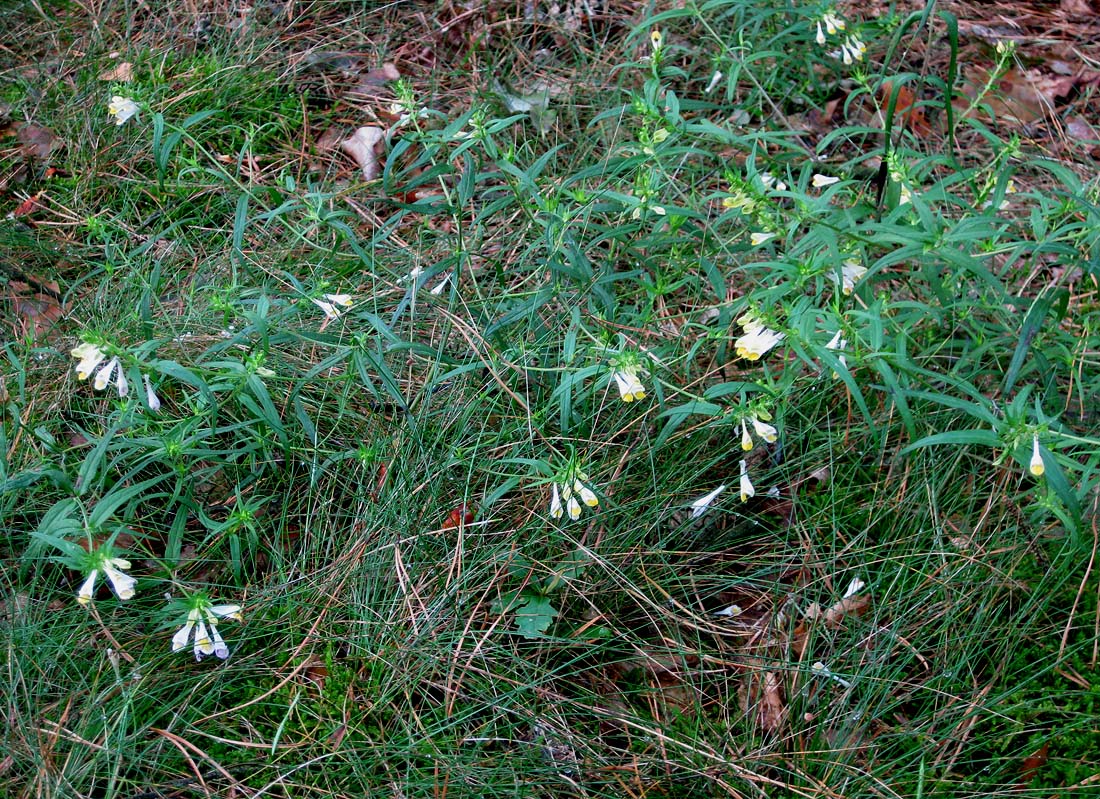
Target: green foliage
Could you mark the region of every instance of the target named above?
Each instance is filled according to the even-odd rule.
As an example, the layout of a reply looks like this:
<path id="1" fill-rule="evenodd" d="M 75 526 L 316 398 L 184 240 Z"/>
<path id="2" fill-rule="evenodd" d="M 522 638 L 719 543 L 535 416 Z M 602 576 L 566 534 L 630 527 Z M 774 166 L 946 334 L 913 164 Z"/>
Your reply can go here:
<path id="1" fill-rule="evenodd" d="M 55 223 L 0 233 L 24 267 L 0 272 L 9 287 L 56 280 L 60 324 L 47 336 L 4 343 L 0 397 L 0 523 L 4 528 L 0 636 L 10 656 L 0 786 L 34 795 L 129 795 L 187 789 L 326 796 L 367 791 L 405 795 L 986 795 L 1016 787 L 1024 758 L 1046 745 L 1052 756 L 1030 786 L 1044 792 L 1083 783 L 1095 742 L 1089 625 L 1097 613 L 1094 564 L 1100 444 L 1096 417 L 1100 188 L 956 108 L 959 26 L 946 11 L 841 21 L 831 6 L 721 1 L 682 4 L 606 36 L 607 62 L 578 53 L 568 92 L 499 72 L 517 53 L 469 50 L 468 57 L 499 59 L 458 103 L 411 71 L 392 91 L 404 116 L 370 105 L 386 132 L 377 181 L 300 142 L 349 117 L 329 43 L 303 60 L 284 43 L 304 34 L 269 9 L 186 48 L 158 48 L 147 30 L 133 47 L 134 81 L 102 84 L 99 40 L 72 59 L 76 92 L 46 91 L 38 113 L 67 140 L 50 192 Z M 901 87 L 927 90 L 942 113 L 944 140 L 916 136 L 899 124 Z M 906 45 L 940 25 L 950 50 L 943 74 L 906 72 Z M 854 122 L 812 136 L 787 120 L 843 91 Z M 340 31 L 385 30 L 386 14 L 340 3 Z M 104 113 L 111 94 L 129 95 L 142 109 L 118 127 Z M 109 567 L 138 578 L 135 592 L 85 582 Z"/>

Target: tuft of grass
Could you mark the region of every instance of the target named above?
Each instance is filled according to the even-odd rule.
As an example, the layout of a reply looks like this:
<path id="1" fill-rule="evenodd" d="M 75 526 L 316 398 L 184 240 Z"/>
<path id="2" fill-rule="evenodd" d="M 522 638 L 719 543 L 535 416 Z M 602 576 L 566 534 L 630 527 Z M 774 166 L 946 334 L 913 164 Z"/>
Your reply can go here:
<path id="1" fill-rule="evenodd" d="M 150 10 L 114 4 L 0 11 L 17 36 L 0 87 L 21 136 L 31 124 L 59 143 L 45 154 L 8 147 L 12 220 L 0 233 L 7 314 L 0 375 L 0 637 L 4 650 L 0 792 L 13 796 L 583 796 L 1039 796 L 1092 784 L 1096 691 L 1098 434 L 1097 180 L 1079 163 L 1037 158 L 1013 132 L 951 106 L 961 45 L 950 13 L 869 19 L 830 6 L 729 1 L 641 12 L 632 4 L 313 3 Z M 378 179 L 367 183 L 337 143 L 365 125 L 384 128 Z M 900 84 L 925 89 L 932 134 L 921 136 L 897 122 Z M 223 661 L 193 623 L 218 603 L 243 607 L 216 624 L 229 649 Z M 69 352 L 81 343 L 103 354 L 86 382 L 75 377 Z M 914 73 L 909 57 L 942 32 L 950 52 Z M 117 127 L 105 112 L 113 94 L 133 98 L 141 113 Z M 137 577 L 134 596 L 111 586 L 105 562 Z M 819 46 L 816 27 L 828 11 L 846 21 Z M 99 77 L 125 60 L 132 80 Z M 377 78 L 385 62 L 397 64 L 401 81 Z M 98 569 L 89 602 L 76 596 Z M 724 486 L 696 515 L 692 502 Z M 171 641 L 190 618 L 182 652 Z M 991 75 L 1013 56 L 998 50 Z"/>

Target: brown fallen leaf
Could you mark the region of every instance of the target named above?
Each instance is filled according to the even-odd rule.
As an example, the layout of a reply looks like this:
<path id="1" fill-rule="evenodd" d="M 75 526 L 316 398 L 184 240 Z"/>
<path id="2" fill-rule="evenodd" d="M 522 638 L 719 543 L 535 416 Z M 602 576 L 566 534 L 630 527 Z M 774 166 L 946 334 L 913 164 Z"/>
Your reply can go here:
<path id="1" fill-rule="evenodd" d="M 371 70 L 361 76 L 356 84 L 350 91 L 357 94 L 374 95 L 389 83 L 400 79 L 401 75 L 394 64 L 387 62 L 379 68 Z"/>
<path id="2" fill-rule="evenodd" d="M 739 691 L 742 709 L 746 714 L 752 713 L 760 727 L 766 731 L 774 733 L 782 730 L 787 720 L 787 710 L 783 701 L 781 684 L 778 674 L 773 671 L 762 672 L 752 669 L 745 676 L 745 681 Z"/>
<path id="3" fill-rule="evenodd" d="M 1066 120 L 1065 129 L 1067 136 L 1071 141 L 1086 148 L 1090 153 L 1095 154 L 1100 150 L 1100 131 L 1081 116 L 1074 116 Z"/>
<path id="4" fill-rule="evenodd" d="M 923 109 L 916 105 L 916 98 L 913 91 L 904 85 L 897 88 L 897 98 L 895 104 L 895 118 L 900 121 L 900 126 L 919 136 L 924 137 L 932 134 L 932 127 L 928 122 Z M 887 81 L 882 84 L 881 93 L 883 103 L 887 103 L 894 91 L 892 82 Z"/>
<path id="5" fill-rule="evenodd" d="M 0 296 L 9 301 L 12 313 L 7 315 L 16 339 L 26 337 L 28 333 L 36 340 L 50 331 L 63 315 L 65 309 L 60 304 L 58 286 L 54 281 L 40 281 L 35 286 L 19 280 L 10 280 L 5 287 L 5 292 Z"/>
<path id="6" fill-rule="evenodd" d="M 979 106 L 969 111 L 972 116 L 980 113 L 981 104 L 987 106 L 996 118 L 1025 125 L 1032 124 L 1041 120 L 1053 111 L 1059 101 L 1070 93 L 1080 80 L 1072 75 L 1055 75 L 1043 73 L 1038 70 L 1025 70 L 1011 69 L 993 83 L 991 91 L 981 98 Z M 956 103 L 966 110 L 978 91 L 990 81 L 989 69 L 981 67 L 965 69 L 964 96 L 957 98 Z"/>
<path id="7" fill-rule="evenodd" d="M 376 179 L 381 173 L 379 159 L 384 138 L 384 132 L 382 128 L 371 126 L 359 128 L 352 136 L 341 143 L 341 147 L 357 164 L 362 170 L 365 179 L 369 181 Z"/>
<path id="8" fill-rule="evenodd" d="M 61 147 L 63 143 L 47 128 L 27 123 L 17 125 L 17 137 L 21 144 L 24 156 L 42 159 L 47 158 L 51 152 Z"/>
<path id="9" fill-rule="evenodd" d="M 98 75 L 98 79 L 102 81 L 119 82 L 132 82 L 132 63 L 123 61 L 113 67 L 104 71 Z"/>
<path id="10" fill-rule="evenodd" d="M 29 216 L 35 211 L 42 207 L 40 200 L 44 197 L 46 191 L 40 191 L 22 201 L 10 215 L 16 218 Z"/>
<path id="11" fill-rule="evenodd" d="M 1035 753 L 1030 756 L 1025 758 L 1021 766 L 1021 787 L 1026 787 L 1034 778 L 1037 774 L 1040 768 L 1046 764 L 1048 760 L 1049 743 L 1044 743 Z"/>

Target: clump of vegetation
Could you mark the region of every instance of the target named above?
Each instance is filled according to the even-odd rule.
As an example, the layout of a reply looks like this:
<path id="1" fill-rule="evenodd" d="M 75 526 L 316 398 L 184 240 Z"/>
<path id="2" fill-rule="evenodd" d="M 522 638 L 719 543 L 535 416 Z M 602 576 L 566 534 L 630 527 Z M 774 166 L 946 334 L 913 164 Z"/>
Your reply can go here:
<path id="1" fill-rule="evenodd" d="M 11 106 L 6 326 L 0 394 L 0 523 L 5 528 L 0 633 L 8 655 L 0 784 L 10 796 L 662 796 L 1043 796 L 1094 781 L 1099 467 L 1100 188 L 1087 149 L 1041 159 L 995 92 L 1018 70 L 1014 46 L 968 46 L 952 13 L 933 8 L 869 19 L 850 6 L 727 1 L 644 12 L 626 3 L 275 4 L 132 16 L 115 7 L 0 12 L 22 35 L 2 95 Z"/>

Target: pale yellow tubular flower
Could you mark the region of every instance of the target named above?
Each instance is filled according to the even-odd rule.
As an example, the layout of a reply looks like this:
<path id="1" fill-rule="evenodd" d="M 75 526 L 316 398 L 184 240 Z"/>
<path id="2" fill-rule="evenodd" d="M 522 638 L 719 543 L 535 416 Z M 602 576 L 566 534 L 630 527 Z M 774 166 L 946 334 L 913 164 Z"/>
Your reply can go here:
<path id="1" fill-rule="evenodd" d="M 131 99 L 117 95 L 112 97 L 108 105 L 108 115 L 114 118 L 116 126 L 120 126 L 139 113 L 140 107 Z"/>
<path id="2" fill-rule="evenodd" d="M 87 577 L 78 592 L 77 597 L 78 603 L 85 605 L 89 604 L 94 597 L 95 585 L 98 575 L 98 569 L 93 569 Z"/>
<path id="3" fill-rule="evenodd" d="M 726 485 L 722 484 L 709 493 L 699 498 L 692 502 L 692 510 L 691 519 L 697 519 L 705 513 L 716 498 L 726 489 Z"/>
<path id="4" fill-rule="evenodd" d="M 740 496 L 742 503 L 755 495 L 755 489 L 749 478 L 747 468 L 747 461 L 741 458 L 740 465 Z"/>
<path id="5" fill-rule="evenodd" d="M 150 410 L 155 413 L 159 411 L 161 407 L 161 402 L 159 398 L 156 394 L 152 386 L 149 375 L 142 375 L 146 391 L 146 396 L 147 404 Z"/>
<path id="6" fill-rule="evenodd" d="M 752 246 L 759 246 L 776 237 L 776 233 L 760 232 L 755 232 L 750 235 L 750 241 Z"/>
<path id="7" fill-rule="evenodd" d="M 1029 465 L 1029 470 L 1032 475 L 1038 477 L 1043 475 L 1045 471 L 1045 465 L 1039 447 L 1039 438 L 1037 433 L 1033 435 L 1033 447 L 1032 456 Z"/>
<path id="8" fill-rule="evenodd" d="M 103 570 L 118 597 L 123 600 L 131 599 L 135 594 L 136 579 L 120 570 L 131 568 L 130 562 L 120 558 L 113 558 L 103 563 Z"/>
<path id="9" fill-rule="evenodd" d="M 598 506 L 598 499 L 594 492 L 592 491 L 579 480 L 575 479 L 573 483 L 574 492 L 581 497 L 581 501 L 588 507 L 594 507 Z"/>
<path id="10" fill-rule="evenodd" d="M 752 424 L 757 435 L 769 444 L 777 442 L 777 429 L 773 426 L 761 420 L 754 416 L 752 419 Z"/>
<path id="11" fill-rule="evenodd" d="M 85 380 L 106 357 L 106 353 L 97 345 L 85 342 L 72 349 L 70 355 L 79 360 L 75 368 L 79 380 Z"/>
<path id="12" fill-rule="evenodd" d="M 849 295 L 853 292 L 855 285 L 863 276 L 869 270 L 857 261 L 853 259 L 847 259 L 842 263 L 841 277 L 842 294 Z"/>
<path id="13" fill-rule="evenodd" d="M 735 351 L 738 356 L 753 361 L 758 360 L 780 342 L 786 335 L 769 329 L 762 326 L 758 326 L 750 329 L 746 327 L 746 333 L 735 340 Z"/>
<path id="14" fill-rule="evenodd" d="M 834 184 L 840 181 L 839 177 L 823 175 L 823 174 L 817 173 L 813 175 L 812 182 L 812 186 L 816 188 L 823 188 Z"/>
<path id="15" fill-rule="evenodd" d="M 562 517 L 564 511 L 559 491 L 558 485 L 556 482 L 552 484 L 552 493 L 550 509 L 551 518 L 558 519 Z"/>
<path id="16" fill-rule="evenodd" d="M 743 417 L 741 421 L 742 434 L 741 439 L 741 447 L 743 451 L 750 451 L 753 447 L 753 443 L 746 421 Z"/>
<path id="17" fill-rule="evenodd" d="M 193 608 L 189 612 L 186 622 L 173 636 L 172 641 L 172 652 L 180 651 L 186 647 L 190 638 L 191 632 L 197 622 L 201 620 L 200 612 L 198 608 Z"/>

